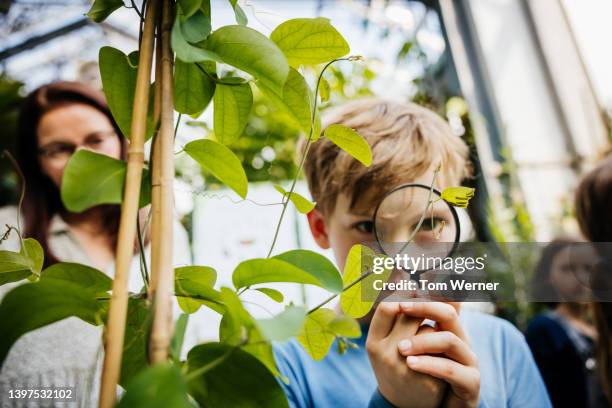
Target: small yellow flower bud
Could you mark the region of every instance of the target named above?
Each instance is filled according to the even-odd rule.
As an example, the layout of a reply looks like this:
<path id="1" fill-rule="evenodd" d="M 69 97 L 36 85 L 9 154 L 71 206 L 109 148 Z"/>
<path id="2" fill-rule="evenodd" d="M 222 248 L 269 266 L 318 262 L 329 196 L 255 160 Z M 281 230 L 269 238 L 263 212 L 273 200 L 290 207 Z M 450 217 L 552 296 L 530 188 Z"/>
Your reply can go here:
<path id="1" fill-rule="evenodd" d="M 462 208 L 466 208 L 469 204 L 469 200 L 474 196 L 475 189 L 473 188 L 460 186 L 456 187 L 450 187 L 443 190 L 441 194 L 441 198 L 445 201 L 454 206 Z"/>

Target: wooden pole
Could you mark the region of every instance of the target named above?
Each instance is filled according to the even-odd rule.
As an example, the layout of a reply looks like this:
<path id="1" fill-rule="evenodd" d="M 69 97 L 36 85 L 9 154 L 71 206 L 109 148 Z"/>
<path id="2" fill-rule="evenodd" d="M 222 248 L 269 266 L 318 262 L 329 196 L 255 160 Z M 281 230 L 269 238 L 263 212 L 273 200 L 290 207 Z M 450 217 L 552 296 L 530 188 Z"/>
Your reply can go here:
<path id="1" fill-rule="evenodd" d="M 146 13 L 140 50 L 129 146 L 128 151 L 126 178 L 116 252 L 115 265 L 115 272 L 106 328 L 105 345 L 105 353 L 102 376 L 99 405 L 102 408 L 109 408 L 114 406 L 121 367 L 123 346 L 128 302 L 128 285 L 129 270 L 134 252 L 134 244 L 136 237 L 136 221 L 138 216 L 140 189 L 144 159 L 144 145 L 146 130 L 154 36 L 155 20 L 157 5 L 155 0 L 149 2 L 146 8 Z"/>
<path id="2" fill-rule="evenodd" d="M 158 223 L 157 236 L 152 236 L 152 240 L 157 240 L 156 247 L 159 253 L 155 258 L 156 262 L 152 264 L 152 276 L 156 276 L 156 285 L 153 290 L 153 306 L 154 312 L 152 329 L 149 346 L 149 353 L 152 364 L 167 361 L 173 326 L 172 321 L 172 298 L 174 282 L 173 257 L 173 204 L 174 154 L 174 120 L 173 97 L 173 54 L 171 49 L 170 40 L 173 18 L 173 8 L 170 0 L 163 0 L 161 36 L 161 117 L 160 130 L 158 134 L 159 142 L 159 160 L 153 166 L 159 166 L 159 214 L 154 212 L 153 216 L 159 216 Z"/>
<path id="3" fill-rule="evenodd" d="M 157 265 L 159 262 L 160 251 L 159 250 L 160 238 L 159 226 L 160 216 L 160 180 L 161 176 L 159 163 L 161 159 L 160 152 L 161 147 L 160 142 L 159 131 L 157 131 L 153 140 L 151 154 L 151 215 L 151 265 Z M 159 124 L 161 113 L 161 105 L 162 91 L 161 87 L 162 79 L 162 43 L 161 39 L 162 25 L 162 13 L 158 13 L 157 20 L 157 37 L 155 56 L 155 83 L 154 116 L 156 125 Z M 157 275 L 158 269 L 151 270 L 151 274 L 148 291 L 148 299 L 152 303 L 158 279 Z"/>

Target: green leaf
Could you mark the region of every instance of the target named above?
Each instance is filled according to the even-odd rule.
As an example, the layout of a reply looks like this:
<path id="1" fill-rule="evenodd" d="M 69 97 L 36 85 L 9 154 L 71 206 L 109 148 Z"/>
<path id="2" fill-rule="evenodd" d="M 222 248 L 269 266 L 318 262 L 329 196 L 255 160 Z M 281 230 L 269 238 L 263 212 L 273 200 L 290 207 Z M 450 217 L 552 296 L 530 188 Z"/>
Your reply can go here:
<path id="1" fill-rule="evenodd" d="M 302 75 L 294 69 L 290 68 L 288 76 L 283 88 L 281 95 L 262 84 L 258 85 L 261 90 L 278 106 L 287 113 L 296 126 L 302 130 L 308 135 L 310 134 L 312 119 L 312 111 L 314 107 L 314 98 L 310 89 L 306 81 Z M 315 129 L 312 136 L 317 136 L 320 131 L 320 125 L 319 121 L 315 120 Z"/>
<path id="2" fill-rule="evenodd" d="M 235 346 L 219 343 L 207 343 L 192 348 L 188 355 L 187 362 L 189 375 L 195 375 L 194 379 L 189 382 L 191 393 L 198 403 L 203 406 L 220 407 L 264 408 L 288 407 L 288 403 L 284 392 L 269 370 L 257 358 Z"/>
<path id="3" fill-rule="evenodd" d="M 336 293 L 341 290 L 341 278 L 335 270 L 336 277 L 322 262 L 312 261 L 305 261 L 311 264 L 305 267 L 316 266 L 324 266 L 326 269 L 304 269 L 278 257 L 268 259 L 258 258 L 245 261 L 239 264 L 234 271 L 232 279 L 236 288 L 240 288 L 260 283 L 281 282 L 288 282 L 308 284 L 319 286 Z"/>
<path id="4" fill-rule="evenodd" d="M 257 327 L 253 326 L 248 332 L 248 342 L 240 348 L 242 349 L 255 357 L 266 366 L 267 369 L 275 376 L 288 385 L 289 380 L 279 372 L 277 368 L 272 345 L 263 335 Z"/>
<path id="5" fill-rule="evenodd" d="M 366 166 L 370 166 L 372 162 L 372 153 L 369 145 L 365 138 L 352 129 L 343 125 L 337 124 L 332 124 L 325 129 L 324 136 L 343 150 Z"/>
<path id="6" fill-rule="evenodd" d="M 233 9 L 234 10 L 236 22 L 240 25 L 245 26 L 248 24 L 248 20 L 246 15 L 241 7 L 237 4 L 237 0 L 229 0 L 229 2 Z"/>
<path id="7" fill-rule="evenodd" d="M 299 334 L 306 317 L 306 309 L 302 307 L 289 306 L 284 311 L 270 319 L 262 319 L 256 320 L 256 323 L 264 337 L 270 341 L 283 341 L 296 336 Z"/>
<path id="8" fill-rule="evenodd" d="M 217 302 L 220 300 L 219 293 L 213 287 L 216 281 L 217 274 L 213 268 L 204 266 L 187 266 L 183 267 L 175 268 L 175 292 L 189 296 L 196 296 L 203 299 L 193 299 L 186 297 L 177 297 L 178 304 L 185 313 L 193 313 L 197 311 L 201 305 L 206 305 L 210 306 L 212 302 Z"/>
<path id="9" fill-rule="evenodd" d="M 78 150 L 70 159 L 66 167 L 62 178 L 61 197 L 64 204 L 69 211 L 78 213 L 97 205 L 104 204 L 121 204 L 123 195 L 127 165 L 124 161 L 115 159 L 105 155 L 96 153 L 86 150 Z M 148 171 L 143 170 L 140 194 L 140 208 L 150 203 L 150 187 Z"/>
<path id="10" fill-rule="evenodd" d="M 91 324 L 101 324 L 101 304 L 97 301 L 94 293 L 73 282 L 52 279 L 19 285 L 6 294 L 0 304 L 0 363 L 2 365 L 11 347 L 23 334 L 71 316 L 75 316 Z"/>
<path id="11" fill-rule="evenodd" d="M 219 180 L 236 192 L 242 199 L 246 198 L 248 186 L 248 181 L 244 170 L 240 161 L 232 151 L 225 146 L 212 140 L 203 139 L 190 142 L 184 148 L 185 152 L 200 164 L 202 168 L 208 171 Z"/>
<path id="12" fill-rule="evenodd" d="M 136 68 L 138 67 L 139 59 L 139 51 L 137 50 L 131 52 L 127 55 L 128 63 L 132 68 Z"/>
<path id="13" fill-rule="evenodd" d="M 42 272 L 41 277 L 41 281 L 52 280 L 52 279 L 66 281 L 78 284 L 82 287 L 96 293 L 107 292 L 111 290 L 112 286 L 112 279 L 104 273 L 94 268 L 82 264 L 74 263 L 66 263 L 62 262 L 51 265 Z"/>
<path id="14" fill-rule="evenodd" d="M 104 93 L 111 112 L 122 133 L 129 139 L 131 134 L 131 124 L 136 84 L 137 68 L 131 63 L 129 58 L 121 51 L 112 47 L 105 46 L 101 48 L 99 52 L 99 64 Z M 149 110 L 147 120 L 146 140 L 152 136 L 155 126 L 153 118 L 153 104 L 149 102 Z"/>
<path id="15" fill-rule="evenodd" d="M 320 308 L 309 314 L 307 317 L 301 332 L 297 338 L 298 342 L 303 346 L 308 354 L 315 360 L 322 360 L 328 352 L 335 338 L 335 334 L 329 330 L 329 324 L 335 319 L 336 315 L 333 310 L 325 308 Z"/>
<path id="16" fill-rule="evenodd" d="M 340 302 L 342 310 L 345 314 L 354 318 L 359 318 L 365 316 L 372 308 L 374 301 L 368 299 L 375 299 L 378 292 L 374 288 L 373 281 L 381 279 L 385 282 L 391 271 L 389 270 L 381 274 L 372 274 L 350 288 L 342 292 Z M 351 247 L 345 262 L 343 277 L 343 283 L 345 287 L 351 284 L 359 278 L 365 273 L 371 271 L 375 254 L 371 249 L 365 246 L 357 244 Z"/>
<path id="17" fill-rule="evenodd" d="M 270 38 L 276 43 L 286 56 L 291 66 L 296 67 L 300 65 L 314 65 L 327 62 L 344 56 L 350 52 L 349 45 L 339 32 L 330 24 L 329 19 L 323 18 L 300 18 L 287 21 L 281 24 L 271 33 Z"/>
<path id="18" fill-rule="evenodd" d="M 189 319 L 189 314 L 183 312 L 176 321 L 173 335 L 171 345 L 171 354 L 174 360 L 178 362 L 180 359 L 182 349 L 185 335 Z"/>
<path id="19" fill-rule="evenodd" d="M 345 337 L 357 338 L 361 337 L 361 329 L 356 320 L 348 316 L 337 316 L 333 310 L 326 308 L 320 308 L 307 315 L 304 325 L 297 339 L 311 357 L 315 360 L 322 360 L 328 352 L 335 338 L 340 336 Z"/>
<path id="20" fill-rule="evenodd" d="M 133 379 L 128 385 L 119 402 L 116 408 L 190 408 L 194 406 L 189 402 L 187 382 L 177 366 L 166 363 L 161 363 L 146 368 L 136 376 Z"/>
<path id="21" fill-rule="evenodd" d="M 218 84 L 214 94 L 214 130 L 216 138 L 223 144 L 228 145 L 237 140 L 241 135 L 247 123 L 253 103 L 253 97 L 251 89 L 248 84 L 227 85 Z"/>
<path id="22" fill-rule="evenodd" d="M 183 37 L 187 42 L 193 43 L 197 43 L 204 40 L 211 32 L 211 22 L 210 15 L 206 15 L 203 11 L 199 10 L 189 17 L 190 18 L 181 19 L 181 26 Z"/>
<path id="23" fill-rule="evenodd" d="M 339 336 L 354 338 L 358 338 L 362 336 L 361 329 L 359 324 L 355 319 L 345 315 L 341 315 L 334 318 L 329 324 L 329 329 L 335 334 Z"/>
<path id="24" fill-rule="evenodd" d="M 307 214 L 312 211 L 315 207 L 316 203 L 312 202 L 301 195 L 297 193 L 293 192 L 289 198 L 290 200 L 295 206 L 298 211 L 303 214 Z M 274 188 L 279 192 L 285 197 L 289 194 L 284 188 L 279 185 L 274 185 Z"/>
<path id="25" fill-rule="evenodd" d="M 236 3 L 234 7 L 235 18 L 237 23 L 242 26 L 246 26 L 248 23 L 248 19 L 243 9 L 237 4 Z"/>
<path id="26" fill-rule="evenodd" d="M 0 286 L 7 283 L 16 282 L 27 278 L 31 278 L 33 276 L 30 271 L 26 270 L 17 270 L 19 271 L 14 271 L 0 272 Z M 0 253 L 0 259 L 2 256 Z"/>
<path id="27" fill-rule="evenodd" d="M 20 254 L 25 257 L 29 259 L 31 264 L 30 269 L 31 272 L 37 275 L 40 275 L 43 266 L 44 260 L 44 253 L 42 247 L 38 241 L 32 238 L 24 238 L 23 241 L 23 245 L 20 250 Z"/>
<path id="28" fill-rule="evenodd" d="M 22 241 L 24 242 L 19 252 L 5 251 L 0 251 L 0 285 L 21 280 L 34 275 L 40 275 L 44 259 L 44 254 L 41 246 L 35 239 L 27 238 Z"/>
<path id="29" fill-rule="evenodd" d="M 27 278 L 32 274 L 31 269 L 33 266 L 31 260 L 19 253 L 10 251 L 0 251 L 0 285 L 21 280 Z"/>
<path id="30" fill-rule="evenodd" d="M 211 34 L 206 41 L 206 48 L 220 57 L 222 61 L 252 75 L 266 86 L 278 94 L 282 93 L 283 86 L 289 73 L 289 69 L 286 58 L 278 47 L 261 33 L 250 28 L 238 25 L 223 26 Z"/>
<path id="31" fill-rule="evenodd" d="M 220 291 L 222 300 L 226 310 L 220 325 L 220 333 L 219 337 L 222 342 L 234 345 L 239 345 L 244 343 L 248 338 L 249 331 L 255 327 L 254 320 L 248 311 L 243 306 L 237 294 L 232 290 L 226 287 L 222 287 Z"/>
<path id="32" fill-rule="evenodd" d="M 180 12 L 187 17 L 192 16 L 196 11 L 200 9 L 202 2 L 202 0 L 178 0 L 178 3 L 180 7 Z"/>
<path id="33" fill-rule="evenodd" d="M 29 275 L 30 270 L 33 266 L 32 261 L 22 254 L 18 252 L 8 251 L 2 250 L 0 253 L 0 273 L 6 273 L 20 271 L 27 271 Z"/>
<path id="34" fill-rule="evenodd" d="M 187 266 L 183 267 L 175 268 L 175 291 L 178 293 L 214 302 L 220 302 L 220 293 L 213 288 L 216 278 L 216 271 L 212 268 L 204 266 Z"/>
<path id="35" fill-rule="evenodd" d="M 90 18 L 95 22 L 99 23 L 103 21 L 111 14 L 116 10 L 124 5 L 123 0 L 95 0 L 92 6 L 86 15 Z"/>
<path id="36" fill-rule="evenodd" d="M 279 291 L 275 289 L 269 288 L 254 288 L 254 290 L 258 291 L 264 294 L 276 302 L 281 303 L 282 303 L 284 299 L 284 295 Z"/>
<path id="37" fill-rule="evenodd" d="M 185 38 L 184 35 L 180 15 L 177 15 L 172 28 L 171 37 L 171 46 L 175 53 L 177 58 L 185 62 L 216 61 L 220 58 L 212 52 L 190 44 Z"/>
<path id="38" fill-rule="evenodd" d="M 338 270 L 334 264 L 326 257 L 318 253 L 308 250 L 297 249 L 285 252 L 275 256 L 271 259 L 281 260 L 301 269 L 306 272 L 316 276 L 324 288 L 334 293 L 339 293 L 342 289 L 342 279 Z"/>
<path id="39" fill-rule="evenodd" d="M 321 78 L 319 86 L 319 91 L 320 97 L 322 102 L 325 102 L 329 100 L 330 96 L 330 86 L 328 81 L 323 78 Z"/>
<path id="40" fill-rule="evenodd" d="M 187 314 L 191 314 L 194 313 L 199 310 L 202 304 L 203 304 L 202 301 L 185 297 L 183 297 L 177 296 L 177 302 L 182 311 Z"/>
<path id="41" fill-rule="evenodd" d="M 184 114 L 193 115 L 203 111 L 210 102 L 215 92 L 215 83 L 194 63 L 186 63 L 178 59 L 175 62 L 174 85 L 174 103 L 176 111 Z"/>
<path id="42" fill-rule="evenodd" d="M 192 285 L 200 285 L 212 287 L 216 284 L 217 274 L 214 268 L 206 266 L 185 266 L 175 268 L 175 280 L 180 281 L 182 286 L 188 288 Z"/>
<path id="43" fill-rule="evenodd" d="M 131 382 L 134 377 L 148 366 L 148 334 L 150 330 L 151 320 L 146 301 L 143 299 L 139 299 L 130 297 L 128 301 L 128 307 L 125 334 L 122 357 L 122 361 L 120 379 L 120 384 L 124 387 Z"/>
<path id="44" fill-rule="evenodd" d="M 8 251 L 0 251 L 0 273 L 4 273 L 22 271 L 26 271 L 30 274 L 30 269 L 33 268 L 32 261 L 22 254 L 18 252 Z"/>
<path id="45" fill-rule="evenodd" d="M 228 288 L 222 287 L 221 294 L 226 311 L 221 321 L 219 335 L 221 341 L 230 345 L 239 346 L 262 362 L 274 375 L 279 377 L 284 381 L 287 379 L 281 375 L 276 366 L 271 344 L 268 340 L 262 333 L 251 315 L 243 306 L 236 292 Z"/>

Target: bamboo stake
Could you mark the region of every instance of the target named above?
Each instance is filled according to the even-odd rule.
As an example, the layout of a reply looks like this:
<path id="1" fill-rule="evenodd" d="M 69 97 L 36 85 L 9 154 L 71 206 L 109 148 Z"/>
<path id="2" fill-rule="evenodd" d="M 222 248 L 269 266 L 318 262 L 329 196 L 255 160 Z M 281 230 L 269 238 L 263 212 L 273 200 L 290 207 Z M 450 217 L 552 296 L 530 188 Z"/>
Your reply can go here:
<path id="1" fill-rule="evenodd" d="M 152 216 L 151 221 L 151 265 L 158 264 L 160 252 L 159 250 L 160 238 L 159 226 L 160 214 L 160 197 L 159 192 L 161 174 L 159 165 L 160 159 L 160 139 L 158 130 L 155 135 L 152 143 L 151 160 L 151 212 Z M 161 111 L 161 103 L 162 91 L 161 87 L 162 69 L 162 44 L 161 40 L 162 22 L 162 13 L 158 13 L 157 20 L 157 30 L 155 58 L 155 86 L 154 109 L 154 116 L 156 125 L 159 124 Z M 153 295 L 157 286 L 157 268 L 155 271 L 151 270 L 151 274 L 148 291 L 148 298 L 151 303 L 153 300 Z"/>
<path id="2" fill-rule="evenodd" d="M 136 236 L 136 220 L 138 216 L 138 209 L 142 171 L 144 163 L 144 144 L 146 128 L 154 37 L 155 13 L 158 6 L 154 0 L 148 4 L 140 49 L 139 60 L 130 138 L 128 153 L 126 178 L 116 252 L 115 267 L 115 275 L 109 307 L 105 343 L 105 353 L 102 376 L 99 405 L 102 408 L 109 408 L 114 406 L 121 366 L 128 300 L 128 284 L 129 270 L 133 255 L 134 244 Z"/>
<path id="3" fill-rule="evenodd" d="M 149 346 L 149 355 L 152 363 L 167 361 L 173 326 L 172 321 L 172 296 L 174 283 L 173 256 L 173 192 L 174 166 L 174 120 L 173 97 L 173 55 L 170 44 L 170 35 L 172 27 L 173 15 L 171 0 L 163 0 L 163 11 L 161 37 L 161 121 L 159 135 L 159 161 L 153 165 L 159 167 L 159 213 L 158 225 L 159 236 L 153 237 L 158 240 L 157 246 L 159 254 L 156 258 L 156 262 L 152 264 L 152 275 L 156 277 L 156 285 L 153 290 L 153 303 L 154 313 L 152 329 Z"/>

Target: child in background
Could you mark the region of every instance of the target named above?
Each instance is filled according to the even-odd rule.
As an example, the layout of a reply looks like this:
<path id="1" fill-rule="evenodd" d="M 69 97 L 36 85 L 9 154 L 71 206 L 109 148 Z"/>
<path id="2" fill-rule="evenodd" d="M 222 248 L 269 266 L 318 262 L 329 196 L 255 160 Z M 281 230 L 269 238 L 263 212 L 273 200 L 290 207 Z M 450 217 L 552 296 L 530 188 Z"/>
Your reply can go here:
<path id="1" fill-rule="evenodd" d="M 535 300 L 559 299 L 558 301 L 546 303 L 550 310 L 535 317 L 530 323 L 526 332 L 526 338 L 545 382 L 552 402 L 556 408 L 571 407 L 608 407 L 595 374 L 595 341 L 597 334 L 590 320 L 590 304 L 576 300 L 588 299 L 588 293 L 583 293 L 587 288 L 593 257 L 591 253 L 585 254 L 583 263 L 576 252 L 586 248 L 579 238 L 561 237 L 555 239 L 544 248 L 534 276 Z"/>
<path id="2" fill-rule="evenodd" d="M 612 157 L 609 157 L 584 177 L 576 191 L 576 216 L 581 230 L 589 241 L 597 243 L 605 243 L 608 245 L 596 246 L 599 250 L 610 249 L 609 244 L 612 240 Z M 609 298 L 604 302 L 593 303 L 594 317 L 598 334 L 597 349 L 597 368 L 602 386 L 609 402 L 612 402 L 612 304 Z M 591 285 L 594 292 L 603 291 L 610 291 L 612 287 L 612 254 L 607 251 L 602 251 L 599 255 L 601 259 L 599 267 L 595 270 Z"/>
<path id="3" fill-rule="evenodd" d="M 550 403 L 544 384 L 522 334 L 508 322 L 492 316 L 461 310 L 460 305 L 440 302 L 383 302 L 361 321 L 364 335 L 357 342 L 360 347 L 340 355 L 334 346 L 322 361 L 314 362 L 296 340 L 275 346 L 275 355 L 279 371 L 291 381 L 283 386 L 292 407 L 435 407 L 442 406 L 465 407 L 549 407 Z M 308 215 L 311 232 L 319 247 L 333 249 L 337 265 L 342 271 L 349 249 L 355 244 L 373 241 L 373 211 L 383 193 L 405 182 L 429 184 L 438 164 L 443 164 L 435 188 L 440 189 L 458 184 L 469 174 L 467 161 L 468 149 L 464 142 L 454 134 L 446 122 L 434 113 L 417 105 L 395 103 L 372 98 L 347 103 L 326 115 L 325 126 L 340 124 L 353 128 L 369 142 L 373 155 L 373 165 L 365 167 L 323 137 L 312 145 L 305 162 L 305 172 L 310 191 L 318 206 Z M 424 319 L 435 320 L 436 330 L 421 324 Z"/>

